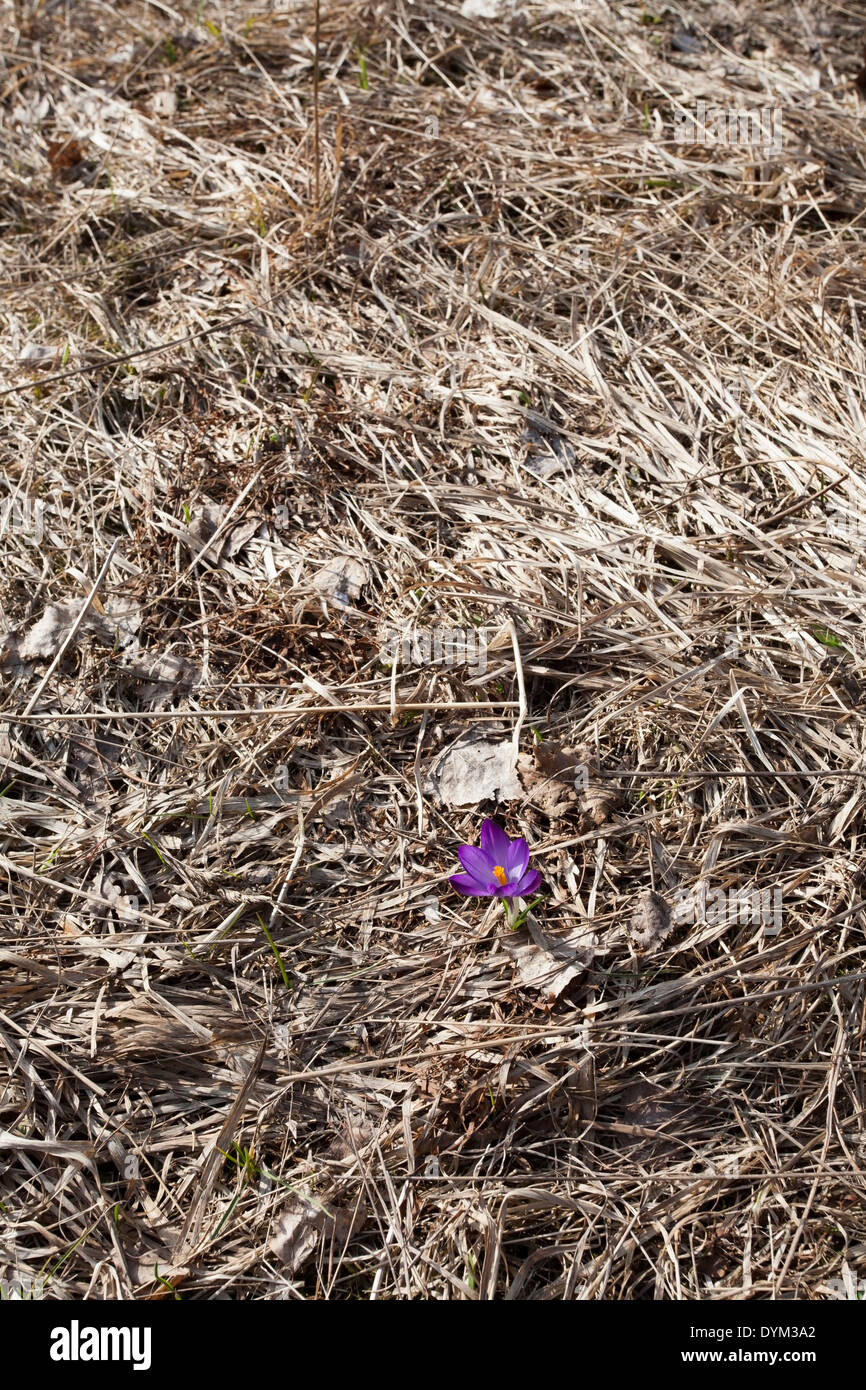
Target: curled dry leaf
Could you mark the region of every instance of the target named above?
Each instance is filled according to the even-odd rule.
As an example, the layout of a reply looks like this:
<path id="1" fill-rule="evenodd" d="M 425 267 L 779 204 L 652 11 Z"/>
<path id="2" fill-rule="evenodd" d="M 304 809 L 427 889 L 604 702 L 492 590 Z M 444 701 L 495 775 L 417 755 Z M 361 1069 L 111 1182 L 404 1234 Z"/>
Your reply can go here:
<path id="1" fill-rule="evenodd" d="M 80 142 L 72 137 L 55 141 L 48 140 L 47 145 L 47 156 L 50 167 L 53 174 L 73 168 L 82 162 L 85 156 L 85 152 Z"/>
<path id="2" fill-rule="evenodd" d="M 361 592 L 369 578 L 367 566 L 359 560 L 350 556 L 339 556 L 329 562 L 315 573 L 312 578 L 313 587 L 324 597 L 329 597 L 346 606 L 352 605 L 360 598 Z"/>
<path id="3" fill-rule="evenodd" d="M 619 792 L 598 780 L 598 762 L 586 746 L 567 747 L 552 741 L 545 741 L 535 745 L 531 753 L 522 754 L 518 762 L 518 770 L 525 789 L 526 799 L 550 819 L 555 820 L 572 811 L 577 811 L 582 822 L 597 826 L 605 822 L 620 801 Z"/>
<path id="4" fill-rule="evenodd" d="M 622 794 L 615 786 L 600 779 L 600 770 L 597 760 L 593 754 L 584 744 L 573 750 L 571 756 L 579 764 L 576 779 L 580 792 L 580 812 L 582 825 L 601 826 L 622 803 Z"/>
<path id="5" fill-rule="evenodd" d="M 20 642 L 17 653 L 24 662 L 53 659 L 78 617 L 81 604 L 70 603 L 50 604 L 41 617 Z M 85 615 L 79 626 L 76 636 L 77 641 L 87 632 L 97 633 L 105 641 L 110 641 L 111 633 L 107 623 L 91 608 Z"/>
<path id="6" fill-rule="evenodd" d="M 295 1194 L 290 1199 L 281 1217 L 277 1230 L 270 1243 L 270 1253 L 287 1267 L 290 1275 L 297 1273 L 318 1248 L 323 1239 L 340 1250 L 362 1224 L 364 1211 L 359 1205 L 353 1213 L 344 1208 L 330 1207 L 322 1202 L 313 1200 L 302 1194 Z"/>
<path id="7" fill-rule="evenodd" d="M 78 621 L 83 600 L 49 604 L 36 622 L 24 634 L 6 634 L 0 658 L 10 666 L 52 660 L 66 640 L 71 629 L 78 623 L 73 640 L 76 645 L 88 636 L 120 653 L 138 645 L 136 635 L 141 622 L 141 611 L 137 602 L 122 595 L 114 595 L 103 612 L 92 604 Z"/>
<path id="8" fill-rule="evenodd" d="M 680 1088 L 664 1088 L 641 1079 L 630 1084 L 620 1093 L 611 1109 L 619 1124 L 614 1143 L 634 1154 L 635 1159 L 650 1166 L 657 1164 L 664 1166 L 681 1159 L 687 1155 L 690 1140 L 708 1126 L 712 1127 L 720 1121 L 722 1109 L 704 1094 Z"/>
<path id="9" fill-rule="evenodd" d="M 148 650 L 142 652 L 138 658 L 123 667 L 124 674 L 142 683 L 138 690 L 138 698 L 145 707 L 163 708 L 182 690 L 190 687 L 200 681 L 203 672 L 184 657 L 178 654 Z"/>
<path id="10" fill-rule="evenodd" d="M 613 812 L 620 803 L 620 794 L 614 789 L 606 786 L 599 782 L 590 782 L 581 794 L 580 807 L 582 820 L 598 827 L 608 820 Z"/>
<path id="11" fill-rule="evenodd" d="M 517 770 L 524 787 L 526 801 L 553 821 L 576 808 L 578 799 L 574 783 L 574 774 L 569 767 L 559 769 L 549 758 L 544 765 L 539 756 L 541 749 L 548 745 L 538 745 L 532 753 L 521 753 L 517 765 Z"/>
<path id="12" fill-rule="evenodd" d="M 208 562 L 215 567 L 225 560 L 232 558 L 243 549 L 257 532 L 261 524 L 260 519 L 256 517 L 233 521 L 217 536 L 217 532 L 228 516 L 229 510 L 225 505 L 206 503 L 200 507 L 186 528 L 185 540 L 194 558 L 204 553 Z"/>
<path id="13" fill-rule="evenodd" d="M 142 617 L 141 605 L 137 599 L 125 594 L 114 594 L 107 599 L 104 609 L 105 620 L 113 632 L 113 643 L 115 650 L 134 651 L 138 649 L 139 644 L 137 635 L 141 627 Z"/>
<path id="14" fill-rule="evenodd" d="M 556 1000 L 573 980 L 590 968 L 594 959 L 594 935 L 584 927 L 578 927 L 563 933 L 554 934 L 543 931 L 531 912 L 527 918 L 528 937 L 521 934 L 505 937 L 502 944 L 516 964 L 520 982 L 525 987 L 539 990 L 548 1002 Z"/>
<path id="15" fill-rule="evenodd" d="M 482 801 L 493 798 L 502 801 L 517 799 L 523 794 L 516 772 L 516 761 L 513 743 L 510 739 L 496 742 L 479 740 L 471 733 L 463 736 L 436 759 L 425 781 L 425 791 L 446 805 L 455 809 L 476 806 Z"/>
<path id="16" fill-rule="evenodd" d="M 660 944 L 668 934 L 671 928 L 671 916 L 669 906 L 661 896 L 653 891 L 646 891 L 640 896 L 627 930 L 632 947 L 636 952 L 645 952 Z"/>

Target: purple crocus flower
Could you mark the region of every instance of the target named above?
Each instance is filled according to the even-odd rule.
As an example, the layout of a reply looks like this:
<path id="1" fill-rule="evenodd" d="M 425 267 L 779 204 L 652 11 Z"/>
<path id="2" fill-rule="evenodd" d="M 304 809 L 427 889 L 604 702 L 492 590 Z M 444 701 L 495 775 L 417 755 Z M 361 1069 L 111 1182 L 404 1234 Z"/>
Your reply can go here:
<path id="1" fill-rule="evenodd" d="M 529 848 L 524 838 L 511 840 L 495 821 L 484 820 L 481 831 L 481 848 L 465 845 L 459 849 L 458 856 L 465 872 L 450 876 L 451 885 L 462 894 L 471 896 L 510 898 L 529 895 L 538 885 L 542 878 L 538 871 L 528 869 Z"/>

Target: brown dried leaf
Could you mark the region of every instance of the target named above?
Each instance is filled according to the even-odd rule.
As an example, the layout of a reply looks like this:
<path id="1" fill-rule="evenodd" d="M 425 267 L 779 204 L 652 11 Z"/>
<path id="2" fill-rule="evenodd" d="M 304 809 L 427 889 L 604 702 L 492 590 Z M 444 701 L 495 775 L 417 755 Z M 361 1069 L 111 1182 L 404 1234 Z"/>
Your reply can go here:
<path id="1" fill-rule="evenodd" d="M 73 168 L 82 162 L 85 156 L 85 152 L 79 141 L 73 138 L 69 138 L 58 141 L 47 141 L 47 156 L 52 173 L 56 174 L 60 171 Z"/>
<path id="2" fill-rule="evenodd" d="M 62 645 L 77 619 L 81 604 L 72 603 L 50 604 L 41 617 L 27 633 L 19 645 L 19 657 L 25 661 L 52 659 Z M 111 629 L 91 607 L 80 624 L 74 640 L 78 640 L 88 631 L 95 632 L 106 642 L 111 642 Z"/>
<path id="3" fill-rule="evenodd" d="M 447 806 L 454 808 L 474 807 L 483 800 L 496 799 L 501 801 L 519 799 L 523 793 L 517 777 L 514 747 L 511 740 L 493 741 L 479 740 L 473 733 L 463 736 L 437 758 L 426 779 L 425 790 Z"/>
<path id="4" fill-rule="evenodd" d="M 578 810 L 582 821 L 597 826 L 607 820 L 620 799 L 619 792 L 596 780 L 598 776 L 598 763 L 585 745 L 569 747 L 551 741 L 535 744 L 532 754 L 522 754 L 518 762 L 518 771 L 525 788 L 527 800 L 550 819 L 555 820 L 573 810 Z"/>
<path id="5" fill-rule="evenodd" d="M 660 944 L 671 930 L 671 916 L 669 907 L 663 898 L 655 892 L 649 890 L 641 894 L 627 930 L 633 949 L 638 952 L 645 952 Z"/>
<path id="6" fill-rule="evenodd" d="M 312 578 L 312 586 L 324 597 L 330 597 L 346 606 L 356 602 L 369 578 L 367 566 L 359 560 L 350 556 L 338 556 L 316 572 Z"/>
<path id="7" fill-rule="evenodd" d="M 555 935 L 543 931 L 531 913 L 527 918 L 528 938 L 520 934 L 503 939 L 503 947 L 516 963 L 521 985 L 541 991 L 549 1002 L 554 1001 L 572 981 L 591 967 L 594 959 L 594 935 L 582 926 Z"/>
<path id="8" fill-rule="evenodd" d="M 290 1198 L 269 1248 L 274 1257 L 287 1266 L 290 1275 L 297 1273 L 317 1249 L 323 1238 L 341 1248 L 363 1222 L 363 1211 L 360 1207 L 353 1213 L 343 1208 L 332 1207 L 301 1194 L 295 1194 Z"/>

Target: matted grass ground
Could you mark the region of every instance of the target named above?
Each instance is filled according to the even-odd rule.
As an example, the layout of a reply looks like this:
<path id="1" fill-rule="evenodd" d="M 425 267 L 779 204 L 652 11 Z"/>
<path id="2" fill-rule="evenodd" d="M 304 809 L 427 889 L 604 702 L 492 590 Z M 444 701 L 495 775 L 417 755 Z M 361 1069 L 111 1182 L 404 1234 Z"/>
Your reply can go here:
<path id="1" fill-rule="evenodd" d="M 849 3 L 504 3 L 473 19 L 452 3 L 322 4 L 316 133 L 313 6 L 18 1 L 1 7 L 2 485 L 0 1089 L 0 1276 L 4 1289 L 68 1298 L 687 1299 L 853 1296 L 866 1271 L 864 1075 L 864 390 L 866 150 L 862 13 Z M 446 880 L 487 814 L 529 841 L 547 896 L 515 934 L 485 901 L 458 898 Z M 442 765 L 516 738 L 519 783 L 478 804 L 452 806 Z M 484 661 L 423 650 L 432 630 L 477 634 Z M 736 115 L 718 140 L 682 137 L 700 101 Z M 736 113 L 761 108 L 772 138 L 756 147 Z M 714 911 L 665 914 L 701 893 Z M 757 890 L 775 910 L 737 914 Z"/>

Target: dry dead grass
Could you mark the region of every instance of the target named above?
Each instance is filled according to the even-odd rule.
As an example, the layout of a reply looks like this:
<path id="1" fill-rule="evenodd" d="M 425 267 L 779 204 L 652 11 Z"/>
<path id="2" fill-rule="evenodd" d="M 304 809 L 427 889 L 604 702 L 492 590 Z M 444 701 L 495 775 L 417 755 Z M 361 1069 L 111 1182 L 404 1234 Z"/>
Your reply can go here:
<path id="1" fill-rule="evenodd" d="M 466 20 L 454 4 L 322 5 L 319 200 L 314 200 L 312 7 L 20 1 L 2 6 L 3 563 L 0 859 L 7 891 L 0 950 L 0 1256 L 6 1281 L 31 1277 L 48 1297 L 396 1298 L 717 1299 L 832 1296 L 829 1279 L 866 1274 L 864 1197 L 863 611 L 866 135 L 856 78 L 865 35 L 855 6 L 831 3 L 693 4 L 504 3 L 499 19 Z M 532 933 L 511 938 L 485 904 L 456 898 L 445 879 L 493 803 L 455 812 L 428 791 L 433 761 L 463 733 L 511 735 L 522 693 L 524 757 L 585 748 L 595 775 L 582 801 L 566 779 L 497 808 L 511 834 L 526 834 L 549 891 Z M 681 924 L 639 952 L 625 930 L 642 895 L 694 887 L 781 890 L 783 928 Z M 778 108 L 785 136 L 781 153 L 676 143 L 674 116 L 699 101 Z M 488 668 L 385 669 L 384 630 L 408 624 L 488 629 Z M 554 1001 L 527 981 L 543 941 L 571 941 L 578 927 L 590 956 Z M 336 563 L 344 598 L 321 595 Z"/>

